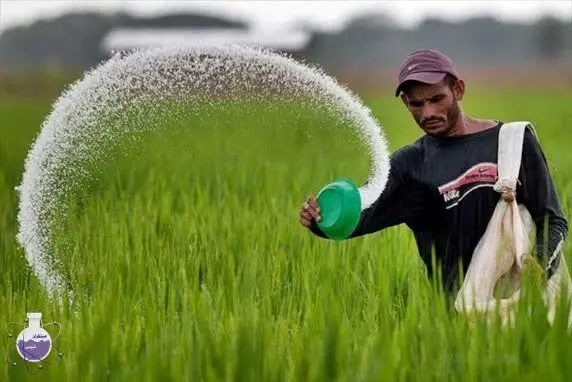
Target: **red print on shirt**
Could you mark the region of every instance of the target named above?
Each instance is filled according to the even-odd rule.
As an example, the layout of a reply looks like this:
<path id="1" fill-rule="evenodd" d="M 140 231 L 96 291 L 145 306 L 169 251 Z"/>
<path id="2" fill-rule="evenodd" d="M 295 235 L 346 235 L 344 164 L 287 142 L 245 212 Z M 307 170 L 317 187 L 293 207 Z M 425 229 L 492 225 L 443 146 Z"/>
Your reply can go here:
<path id="1" fill-rule="evenodd" d="M 484 186 L 492 186 L 498 180 L 498 169 L 497 164 L 485 162 L 486 163 L 480 163 L 472 167 L 455 179 L 439 187 L 439 191 L 446 203 L 453 203 L 447 207 L 452 207 L 458 203 L 462 198 L 475 189 Z"/>

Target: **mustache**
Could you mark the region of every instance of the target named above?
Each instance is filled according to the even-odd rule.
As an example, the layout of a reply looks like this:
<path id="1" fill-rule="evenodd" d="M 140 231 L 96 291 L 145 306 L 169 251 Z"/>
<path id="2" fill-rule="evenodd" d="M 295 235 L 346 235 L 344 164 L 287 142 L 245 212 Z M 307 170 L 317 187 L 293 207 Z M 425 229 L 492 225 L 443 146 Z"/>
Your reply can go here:
<path id="1" fill-rule="evenodd" d="M 442 118 L 434 117 L 430 117 L 428 118 L 419 120 L 422 125 L 428 124 L 426 123 L 437 122 L 444 122 L 444 119 Z"/>

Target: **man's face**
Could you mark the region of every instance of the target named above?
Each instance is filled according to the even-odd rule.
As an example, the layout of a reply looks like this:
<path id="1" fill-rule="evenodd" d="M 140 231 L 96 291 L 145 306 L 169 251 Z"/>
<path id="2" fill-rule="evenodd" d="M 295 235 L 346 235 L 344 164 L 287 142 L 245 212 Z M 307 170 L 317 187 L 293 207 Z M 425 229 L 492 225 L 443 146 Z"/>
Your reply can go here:
<path id="1" fill-rule="evenodd" d="M 462 81 L 458 80 L 452 89 L 443 81 L 433 85 L 425 84 L 417 82 L 411 85 L 406 94 L 402 94 L 402 100 L 412 115 L 417 124 L 429 135 L 436 136 L 446 136 L 451 135 L 461 112 L 458 102 L 462 99 L 464 87 Z"/>

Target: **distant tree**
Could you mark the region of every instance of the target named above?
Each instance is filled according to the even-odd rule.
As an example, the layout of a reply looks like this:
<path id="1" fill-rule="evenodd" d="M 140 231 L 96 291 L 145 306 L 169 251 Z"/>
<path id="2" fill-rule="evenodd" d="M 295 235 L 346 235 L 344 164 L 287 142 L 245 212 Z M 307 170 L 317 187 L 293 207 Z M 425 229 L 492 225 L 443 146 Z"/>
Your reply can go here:
<path id="1" fill-rule="evenodd" d="M 246 23 L 236 20 L 230 20 L 220 17 L 189 13 L 185 14 L 175 14 L 141 18 L 122 13 L 111 15 L 100 14 L 95 12 L 74 12 L 54 18 L 38 20 L 30 25 L 16 27 L 3 31 L 0 37 L 0 69 L 18 69 L 39 68 L 47 65 L 58 66 L 64 68 L 84 68 L 94 66 L 103 59 L 100 49 L 101 42 L 110 31 L 117 28 L 158 28 L 179 27 L 230 28 L 244 29 L 248 27 Z"/>
<path id="2" fill-rule="evenodd" d="M 547 16 L 543 18 L 535 25 L 536 37 L 536 51 L 542 58 L 551 59 L 555 59 L 560 57 L 564 50 L 565 44 L 565 24 L 556 19 L 557 18 Z"/>

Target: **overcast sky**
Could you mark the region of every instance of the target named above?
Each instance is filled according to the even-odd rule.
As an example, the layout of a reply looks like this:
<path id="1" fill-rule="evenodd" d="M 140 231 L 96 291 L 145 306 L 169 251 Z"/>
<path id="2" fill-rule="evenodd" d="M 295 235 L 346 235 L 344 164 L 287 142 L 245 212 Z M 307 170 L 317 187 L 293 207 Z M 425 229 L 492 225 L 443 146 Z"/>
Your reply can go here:
<path id="1" fill-rule="evenodd" d="M 437 16 L 450 20 L 458 20 L 477 15 L 490 15 L 503 20 L 512 20 L 519 21 L 534 20 L 543 15 L 552 15 L 564 20 L 572 22 L 572 0 L 542 1 L 427 1 L 413 0 L 369 1 L 363 0 L 343 1 L 339 0 L 307 1 L 233 1 L 212 0 L 210 1 L 152 0 L 0 0 L 0 30 L 19 24 L 26 24 L 41 18 L 50 18 L 70 11 L 83 9 L 110 12 L 121 10 L 140 15 L 151 15 L 180 10 L 199 11 L 230 16 L 234 15 L 259 25 L 285 25 L 294 21 L 308 21 L 323 29 L 336 29 L 342 27 L 348 18 L 372 9 L 389 14 L 404 26 L 412 26 L 426 15 Z"/>

